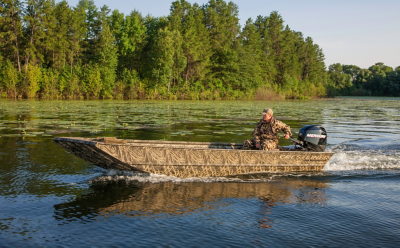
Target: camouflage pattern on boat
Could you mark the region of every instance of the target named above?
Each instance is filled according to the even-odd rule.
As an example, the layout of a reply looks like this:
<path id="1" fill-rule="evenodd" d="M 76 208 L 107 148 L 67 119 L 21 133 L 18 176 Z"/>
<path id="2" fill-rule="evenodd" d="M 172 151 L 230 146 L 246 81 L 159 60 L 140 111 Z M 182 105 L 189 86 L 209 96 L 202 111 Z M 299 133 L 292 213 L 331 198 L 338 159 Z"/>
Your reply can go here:
<path id="1" fill-rule="evenodd" d="M 180 177 L 194 177 L 225 176 L 261 172 L 280 171 L 284 172 L 295 171 L 321 171 L 334 153 L 328 152 L 280 151 L 243 150 L 242 144 L 228 143 L 167 141 L 135 140 L 124 140 L 113 138 L 94 138 L 56 137 L 53 141 L 82 159 L 105 169 L 111 169 L 135 171 L 141 173 L 149 173 Z"/>

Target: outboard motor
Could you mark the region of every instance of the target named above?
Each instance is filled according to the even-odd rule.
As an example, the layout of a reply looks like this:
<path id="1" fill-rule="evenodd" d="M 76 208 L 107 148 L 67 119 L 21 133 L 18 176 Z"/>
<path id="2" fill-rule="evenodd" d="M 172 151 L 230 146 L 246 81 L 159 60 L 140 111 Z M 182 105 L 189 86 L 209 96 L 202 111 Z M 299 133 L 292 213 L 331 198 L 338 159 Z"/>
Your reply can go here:
<path id="1" fill-rule="evenodd" d="M 302 150 L 319 152 L 323 152 L 325 149 L 327 145 L 327 133 L 325 129 L 325 128 L 320 125 L 309 125 L 305 126 L 299 130 L 298 141 L 300 142 L 295 142 L 302 146 Z"/>

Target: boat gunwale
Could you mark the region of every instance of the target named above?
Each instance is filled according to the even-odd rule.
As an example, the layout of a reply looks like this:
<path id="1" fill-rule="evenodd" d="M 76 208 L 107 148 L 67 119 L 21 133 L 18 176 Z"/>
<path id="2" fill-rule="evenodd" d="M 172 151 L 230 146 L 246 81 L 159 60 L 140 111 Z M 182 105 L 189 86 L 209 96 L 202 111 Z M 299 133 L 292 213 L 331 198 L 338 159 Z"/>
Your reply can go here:
<path id="1" fill-rule="evenodd" d="M 181 146 L 177 147 L 169 146 L 154 146 L 151 148 L 156 148 L 183 149 L 202 150 L 225 151 L 245 152 L 264 153 L 278 153 L 301 154 L 305 154 L 303 153 L 312 154 L 324 154 L 328 155 L 329 154 L 333 156 L 334 152 L 330 152 L 322 151 L 324 152 L 306 151 L 274 151 L 254 150 L 232 149 L 215 148 L 203 147 L 185 147 Z M 98 144 L 102 145 L 117 146 L 123 146 L 146 147 L 152 147 L 149 145 L 140 145 L 140 143 L 148 143 L 146 142 L 129 142 L 128 138 L 126 143 L 110 143 L 98 141 L 90 140 L 88 139 L 94 139 L 96 138 L 64 137 L 56 137 L 53 141 L 64 142 L 71 142 L 97 146 Z M 186 143 L 188 146 L 191 143 L 195 143 L 205 145 L 203 146 L 209 145 L 232 146 L 232 144 L 239 146 L 242 144 L 232 143 L 205 142 L 196 142 L 176 141 L 177 142 L 183 142 L 179 144 Z M 156 140 L 149 140 L 149 143 L 155 143 L 160 142 Z M 167 141 L 168 143 L 176 144 L 175 141 L 171 141 Z M 143 141 L 148 141 L 146 140 L 140 140 Z M 160 141 L 161 142 L 167 142 L 165 141 Z"/>

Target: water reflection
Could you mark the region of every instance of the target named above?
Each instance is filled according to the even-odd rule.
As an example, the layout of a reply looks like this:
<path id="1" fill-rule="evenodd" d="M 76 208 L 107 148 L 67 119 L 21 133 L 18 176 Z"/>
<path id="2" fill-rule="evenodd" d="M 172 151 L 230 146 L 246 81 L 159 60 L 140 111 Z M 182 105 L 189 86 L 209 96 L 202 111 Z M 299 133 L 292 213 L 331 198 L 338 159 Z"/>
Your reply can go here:
<path id="1" fill-rule="evenodd" d="M 255 200 L 259 206 L 259 215 L 258 225 L 263 228 L 268 228 L 272 226 L 274 221 L 268 217 L 279 206 L 283 204 L 303 204 L 315 206 L 324 206 L 326 202 L 325 191 L 327 183 L 311 179 L 289 179 L 267 182 L 213 182 L 209 183 L 201 182 L 180 183 L 168 182 L 153 183 L 127 182 L 123 180 L 95 181 L 90 185 L 90 193 L 78 197 L 71 201 L 55 205 L 54 217 L 59 221 L 65 224 L 75 221 L 97 221 L 117 215 L 132 218 L 144 217 L 161 218 L 197 213 L 224 211 L 239 200 Z"/>

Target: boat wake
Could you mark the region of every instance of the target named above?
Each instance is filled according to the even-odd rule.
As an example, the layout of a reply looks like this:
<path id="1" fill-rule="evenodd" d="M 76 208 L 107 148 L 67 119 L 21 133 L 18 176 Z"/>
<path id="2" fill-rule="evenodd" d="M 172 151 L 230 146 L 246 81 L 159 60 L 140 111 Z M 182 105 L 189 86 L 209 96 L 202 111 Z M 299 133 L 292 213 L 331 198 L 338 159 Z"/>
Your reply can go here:
<path id="1" fill-rule="evenodd" d="M 372 147 L 367 148 L 354 145 L 337 145 L 327 148 L 327 151 L 333 152 L 335 153 L 327 164 L 324 168 L 324 171 L 338 171 L 361 170 L 395 169 L 400 169 L 400 146 Z"/>
<path id="2" fill-rule="evenodd" d="M 135 182 L 146 183 L 163 183 L 167 182 L 178 183 L 192 183 L 197 182 L 208 183 L 223 182 L 227 183 L 231 182 L 252 183 L 268 182 L 284 180 L 290 178 L 294 178 L 318 176 L 323 176 L 327 174 L 324 172 L 289 172 L 285 173 L 281 172 L 274 172 L 254 173 L 237 175 L 226 177 L 200 177 L 180 178 L 172 176 L 153 174 L 137 173 L 129 171 L 108 170 L 100 169 L 103 170 L 103 174 L 96 177 L 89 181 L 89 183 L 99 183 L 103 182 L 107 183 L 111 181 L 124 181 L 128 183 L 130 182 L 137 183 Z"/>
<path id="3" fill-rule="evenodd" d="M 177 183 L 208 182 L 240 182 L 244 180 L 240 178 L 222 177 L 202 177 L 180 178 L 172 176 L 154 174 L 142 173 L 137 173 L 129 171 L 107 170 L 106 173 L 90 181 L 91 183 L 96 182 L 102 181 L 106 182 L 113 181 L 119 181 L 149 183 L 154 183 L 173 182 Z M 268 180 L 267 178 L 264 180 Z"/>

